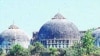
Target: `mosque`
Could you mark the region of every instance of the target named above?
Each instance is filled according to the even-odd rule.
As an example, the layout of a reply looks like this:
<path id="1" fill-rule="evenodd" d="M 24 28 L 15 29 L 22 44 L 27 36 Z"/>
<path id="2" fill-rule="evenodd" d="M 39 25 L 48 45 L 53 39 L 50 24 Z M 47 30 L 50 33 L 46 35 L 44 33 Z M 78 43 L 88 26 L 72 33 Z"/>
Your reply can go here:
<path id="1" fill-rule="evenodd" d="M 7 51 L 14 45 L 17 44 L 19 44 L 25 48 L 28 48 L 29 45 L 32 44 L 37 41 L 41 42 L 46 48 L 52 48 L 50 47 L 59 48 L 64 48 L 72 46 L 75 42 L 80 42 L 81 37 L 83 36 L 86 31 L 79 31 L 75 24 L 74 24 L 71 22 L 67 20 L 66 19 L 64 16 L 59 13 L 57 13 L 51 20 L 47 22 L 40 28 L 39 32 L 33 32 L 33 37 L 31 37 L 17 26 L 14 24 L 10 25 L 7 30 L 6 30 L 1 33 L 0 34 L 0 48 L 1 48 Z M 99 47 L 100 47 L 100 28 L 99 28 L 95 30 L 92 35 L 93 35 L 94 38 L 96 38 L 95 43 L 96 46 Z"/>
<path id="2" fill-rule="evenodd" d="M 70 46 L 74 45 L 73 44 L 73 43 L 81 41 L 80 40 L 80 36 L 78 28 L 71 22 L 70 21 L 66 21 L 66 18 L 64 17 L 59 13 L 57 13 L 52 19 L 43 25 L 40 29 L 38 33 L 38 39 L 44 46 L 48 48 L 49 47 L 64 48 Z"/>

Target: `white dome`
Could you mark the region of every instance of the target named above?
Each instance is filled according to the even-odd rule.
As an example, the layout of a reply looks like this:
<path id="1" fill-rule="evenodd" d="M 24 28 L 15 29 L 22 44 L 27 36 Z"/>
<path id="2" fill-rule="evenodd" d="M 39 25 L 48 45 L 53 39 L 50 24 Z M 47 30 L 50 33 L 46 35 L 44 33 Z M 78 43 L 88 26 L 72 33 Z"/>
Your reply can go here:
<path id="1" fill-rule="evenodd" d="M 11 25 L 8 29 L 4 31 L 0 34 L 0 38 L 5 40 L 1 42 L 11 42 L 10 45 L 17 44 L 19 44 L 26 48 L 28 48 L 29 43 L 30 45 L 30 40 L 31 38 L 24 32 L 15 25 Z"/>

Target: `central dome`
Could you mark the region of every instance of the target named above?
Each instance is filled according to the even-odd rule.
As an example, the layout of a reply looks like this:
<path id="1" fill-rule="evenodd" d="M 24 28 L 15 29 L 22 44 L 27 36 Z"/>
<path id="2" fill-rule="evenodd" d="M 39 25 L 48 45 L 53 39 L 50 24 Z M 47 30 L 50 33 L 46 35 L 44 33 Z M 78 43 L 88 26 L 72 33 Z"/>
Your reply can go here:
<path id="1" fill-rule="evenodd" d="M 40 30 L 38 35 L 39 39 L 61 39 L 74 38 L 79 38 L 79 33 L 78 29 L 72 22 L 66 21 L 65 17 L 64 17 L 60 14 L 59 13 L 55 15 L 53 19 L 52 17 L 52 20 L 49 21 L 42 26 Z"/>

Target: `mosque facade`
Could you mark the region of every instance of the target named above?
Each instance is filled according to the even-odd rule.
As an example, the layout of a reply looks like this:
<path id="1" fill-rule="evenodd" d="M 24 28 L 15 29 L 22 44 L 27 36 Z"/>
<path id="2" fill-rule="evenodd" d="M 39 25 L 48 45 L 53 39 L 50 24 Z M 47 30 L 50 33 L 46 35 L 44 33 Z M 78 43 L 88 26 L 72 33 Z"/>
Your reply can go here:
<path id="1" fill-rule="evenodd" d="M 38 38 L 39 42 L 41 42 L 44 46 L 48 48 L 48 47 L 63 48 L 68 47 L 73 45 L 73 43 L 81 41 L 80 40 L 80 34 L 78 28 L 75 26 L 77 25 L 75 25 L 71 22 L 65 19 L 67 18 L 63 17 L 60 13 L 57 13 L 52 19 L 44 24 L 40 29 L 38 33 Z"/>
<path id="2" fill-rule="evenodd" d="M 52 19 L 44 24 L 43 25 L 38 32 L 33 32 L 33 34 L 32 38 L 23 31 L 17 27 L 17 26 L 13 24 L 14 25 L 10 25 L 10 27 L 6 30 L 1 33 L 0 34 L 0 48 L 1 48 L 7 51 L 8 50 L 15 44 L 20 44 L 22 47 L 27 48 L 29 48 L 27 47 L 31 44 L 34 44 L 34 42 L 38 41 L 42 43 L 46 48 L 52 48 L 50 47 L 59 48 L 64 48 L 72 46 L 75 42 L 80 42 L 81 38 L 85 35 L 83 34 L 87 31 L 79 31 L 75 24 L 74 24 L 66 19 L 64 16 L 59 13 L 57 13 Z M 94 34 L 92 34 L 95 39 L 95 45 L 99 47 L 100 47 L 100 28 L 98 29 L 97 29 L 92 33 Z"/>

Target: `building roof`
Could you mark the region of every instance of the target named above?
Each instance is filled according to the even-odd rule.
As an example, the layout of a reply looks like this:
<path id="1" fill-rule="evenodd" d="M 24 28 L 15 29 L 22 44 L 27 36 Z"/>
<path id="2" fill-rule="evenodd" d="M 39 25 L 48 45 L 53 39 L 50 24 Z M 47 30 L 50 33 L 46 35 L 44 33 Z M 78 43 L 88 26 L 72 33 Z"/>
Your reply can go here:
<path id="1" fill-rule="evenodd" d="M 79 32 L 77 27 L 71 22 L 65 19 L 66 18 L 61 15 L 62 14 L 57 14 L 51 19 L 53 20 L 51 20 L 46 23 L 41 27 L 39 32 L 38 35 L 39 39 L 48 39 L 61 38 L 75 38 L 79 37 Z"/>
<path id="2" fill-rule="evenodd" d="M 59 13 L 58 13 L 51 19 L 65 19 L 65 17 Z"/>
<path id="3" fill-rule="evenodd" d="M 100 28 L 97 28 L 97 29 L 93 31 L 92 35 L 94 36 L 92 37 L 99 38 L 100 38 Z"/>
<path id="4" fill-rule="evenodd" d="M 30 39 L 29 35 L 28 35 L 23 31 L 20 29 L 18 29 L 20 28 L 15 25 L 10 25 L 10 26 L 7 30 L 3 31 L 0 35 L 0 38 L 3 38 L 5 40 L 11 40 L 9 41 L 14 40 L 21 41 L 25 42 L 23 41 L 29 41 Z"/>
<path id="5" fill-rule="evenodd" d="M 13 24 L 11 25 L 10 25 L 8 29 L 18 29 L 20 28 Z"/>

